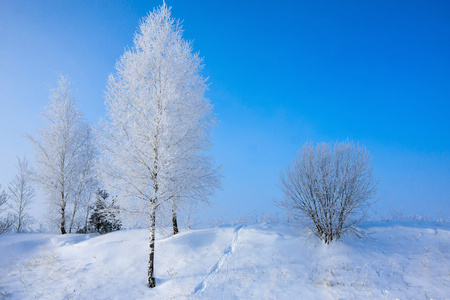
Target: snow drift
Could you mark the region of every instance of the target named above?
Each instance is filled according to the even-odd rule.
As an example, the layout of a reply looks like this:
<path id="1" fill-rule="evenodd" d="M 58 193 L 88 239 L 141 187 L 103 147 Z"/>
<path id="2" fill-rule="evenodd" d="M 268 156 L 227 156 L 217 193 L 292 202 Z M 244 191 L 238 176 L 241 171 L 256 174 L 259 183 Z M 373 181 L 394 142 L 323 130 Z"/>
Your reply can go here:
<path id="1" fill-rule="evenodd" d="M 96 235 L 8 234 L 0 236 L 0 296 L 10 299 L 217 299 L 368 299 L 442 299 L 450 296 L 450 225 L 446 223 L 371 223 L 363 227 L 369 235 L 362 239 L 348 236 L 327 246 L 317 238 L 287 224 L 262 224 L 218 227 L 209 229 L 187 230 L 176 236 L 165 237 L 160 235 L 157 240 L 156 265 L 157 288 L 147 289 L 148 230 L 120 231 L 100 236 Z"/>

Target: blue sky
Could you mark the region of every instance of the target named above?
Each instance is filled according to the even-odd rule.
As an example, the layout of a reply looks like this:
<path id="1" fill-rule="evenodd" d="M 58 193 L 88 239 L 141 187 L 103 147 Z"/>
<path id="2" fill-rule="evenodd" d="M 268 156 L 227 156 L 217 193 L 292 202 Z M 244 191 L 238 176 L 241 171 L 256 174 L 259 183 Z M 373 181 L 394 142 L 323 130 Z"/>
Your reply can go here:
<path id="1" fill-rule="evenodd" d="M 282 196 L 277 187 L 279 175 L 305 142 L 340 141 L 348 138 L 366 146 L 372 154 L 375 173 L 379 179 L 380 198 L 374 209 L 380 214 L 389 215 L 390 208 L 430 216 L 449 216 L 450 209 L 450 2 L 444 1 L 168 1 L 174 17 L 184 20 L 185 38 L 193 41 L 194 48 L 205 58 L 204 75 L 209 77 L 211 85 L 207 95 L 214 105 L 219 124 L 214 133 L 214 154 L 217 162 L 224 165 L 223 189 L 214 200 L 215 205 L 203 213 L 219 218 L 233 218 L 266 211 L 279 212 L 272 202 Z M 44 124 L 39 116 L 48 101 L 48 87 L 56 84 L 58 73 L 68 74 L 85 116 L 93 124 L 104 114 L 103 97 L 108 74 L 114 71 L 114 64 L 132 40 L 140 19 L 161 2 L 155 1 L 19 1 L 2 0 L 0 4 L 0 166 L 0 184 L 5 186 L 13 176 L 16 155 L 32 154 L 31 147 L 23 137 L 23 133 L 32 133 Z"/>

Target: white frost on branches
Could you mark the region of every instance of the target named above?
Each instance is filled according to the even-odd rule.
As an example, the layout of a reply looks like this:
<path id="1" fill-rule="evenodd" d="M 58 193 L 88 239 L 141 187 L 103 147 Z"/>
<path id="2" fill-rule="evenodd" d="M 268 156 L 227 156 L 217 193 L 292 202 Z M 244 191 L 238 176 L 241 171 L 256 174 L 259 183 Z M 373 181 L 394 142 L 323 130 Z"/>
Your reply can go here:
<path id="1" fill-rule="evenodd" d="M 14 225 L 15 219 L 13 215 L 8 211 L 9 204 L 8 201 L 8 196 L 7 194 L 2 188 L 0 184 L 0 234 L 2 234 L 10 231 L 12 226 Z"/>
<path id="2" fill-rule="evenodd" d="M 71 91 L 67 77 L 59 75 L 58 87 L 50 90 L 50 101 L 43 116 L 46 122 L 46 127 L 37 133 L 35 137 L 28 135 L 29 140 L 35 145 L 36 174 L 35 179 L 39 184 L 47 197 L 49 206 L 49 214 L 54 224 L 58 226 L 62 234 L 65 234 L 72 224 L 67 228 L 66 223 L 73 219 L 73 211 L 77 209 L 79 190 L 87 185 L 83 182 L 90 178 L 90 174 L 85 174 L 87 164 L 86 159 L 91 159 L 88 148 L 92 146 L 90 127 L 84 120 L 82 113 L 77 106 L 77 102 Z"/>
<path id="3" fill-rule="evenodd" d="M 106 101 L 108 120 L 102 122 L 100 136 L 104 156 L 101 164 L 108 178 L 112 179 L 110 189 L 119 192 L 121 200 L 128 200 L 126 207 L 129 212 L 149 215 L 152 201 L 155 197 L 154 182 L 158 185 L 158 206 L 172 199 L 183 200 L 206 200 L 218 185 L 217 171 L 214 167 L 212 158 L 205 153 L 210 147 L 210 127 L 213 123 L 211 103 L 203 96 L 207 86 L 200 72 L 202 68 L 202 61 L 197 54 L 193 54 L 191 44 L 182 39 L 182 30 L 180 24 L 170 17 L 170 11 L 165 4 L 142 21 L 134 40 L 134 47 L 124 53 L 116 66 L 116 74 L 110 76 L 106 95 Z"/>
<path id="4" fill-rule="evenodd" d="M 17 161 L 17 172 L 10 183 L 8 188 L 10 196 L 10 206 L 14 213 L 17 224 L 15 231 L 18 233 L 24 231 L 26 228 L 26 226 L 33 222 L 32 217 L 28 213 L 31 204 L 35 195 L 35 191 L 32 185 L 32 175 L 33 171 L 31 166 L 25 156 L 21 160 L 18 156 Z"/>
<path id="5" fill-rule="evenodd" d="M 280 185 L 285 197 L 281 204 L 294 218 L 303 223 L 313 232 L 326 243 L 340 238 L 341 234 L 347 230 L 356 231 L 355 225 L 362 221 L 376 193 L 377 182 L 374 178 L 371 164 L 372 158 L 365 148 L 348 141 L 332 144 L 321 143 L 315 148 L 309 143 L 304 145 L 293 164 L 288 166 L 285 172 L 281 172 Z"/>
<path id="6" fill-rule="evenodd" d="M 116 193 L 121 207 L 131 216 L 133 222 L 140 216 L 145 216 L 142 220 L 154 230 L 156 215 L 156 211 L 165 208 L 170 211 L 185 201 L 207 201 L 219 184 L 218 171 L 214 166 L 213 159 L 206 153 L 210 148 L 210 128 L 213 123 L 211 103 L 204 96 L 207 85 L 200 73 L 203 67 L 202 60 L 197 53 L 193 53 L 191 43 L 182 39 L 182 29 L 180 23 L 171 17 L 170 9 L 164 4 L 143 19 L 134 38 L 134 47 L 126 51 L 116 65 L 116 74 L 110 75 L 106 95 L 107 119 L 101 123 L 100 140 L 103 151 L 101 166 L 110 183 L 109 190 Z M 129 227 L 131 222 L 125 222 Z"/>

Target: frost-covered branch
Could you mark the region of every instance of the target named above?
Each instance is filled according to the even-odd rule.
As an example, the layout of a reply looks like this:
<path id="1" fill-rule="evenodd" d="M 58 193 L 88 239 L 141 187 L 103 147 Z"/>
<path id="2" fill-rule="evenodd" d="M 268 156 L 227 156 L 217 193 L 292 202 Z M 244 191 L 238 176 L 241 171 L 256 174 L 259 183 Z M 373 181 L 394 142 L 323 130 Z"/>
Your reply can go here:
<path id="1" fill-rule="evenodd" d="M 193 52 L 191 43 L 182 39 L 182 25 L 171 17 L 170 9 L 164 3 L 142 20 L 134 39 L 134 47 L 126 51 L 116 65 L 116 72 L 109 77 L 106 96 L 107 118 L 101 122 L 98 134 L 102 151 L 100 163 L 105 180 L 109 183 L 108 190 L 117 195 L 125 225 L 142 219 L 150 225 L 149 287 L 154 287 L 155 283 L 153 270 L 154 248 L 154 232 L 157 215 L 170 211 L 173 223 L 174 233 L 178 232 L 176 212 L 186 203 L 202 201 L 207 202 L 219 185 L 219 172 L 208 153 L 210 146 L 210 127 L 214 122 L 212 116 L 212 106 L 204 96 L 207 85 L 200 73 L 203 67 L 201 58 Z"/>
<path id="2" fill-rule="evenodd" d="M 305 144 L 293 164 L 288 166 L 285 171 L 280 174 L 280 187 L 284 193 L 285 197 L 281 204 L 295 219 L 305 224 L 320 238 L 328 244 L 330 241 L 339 239 L 343 232 L 350 230 L 355 231 L 355 225 L 364 219 L 367 210 L 375 196 L 377 183 L 373 176 L 373 170 L 371 166 L 371 157 L 368 151 L 364 148 L 347 141 L 341 143 L 329 144 L 321 143 L 315 148 L 310 144 Z"/>
<path id="3" fill-rule="evenodd" d="M 62 234 L 71 231 L 75 214 L 78 210 L 81 192 L 87 186 L 86 181 L 93 176 L 88 175 L 91 169 L 91 162 L 87 163 L 85 159 L 92 160 L 92 155 L 86 155 L 86 147 L 91 148 L 90 141 L 90 127 L 84 120 L 81 112 L 77 106 L 77 102 L 71 91 L 71 86 L 66 76 L 59 75 L 58 86 L 50 90 L 50 101 L 43 116 L 47 126 L 36 133 L 36 136 L 26 135 L 35 148 L 35 157 L 36 167 L 34 179 L 42 189 L 43 193 L 47 196 L 49 214 L 59 228 Z M 70 220 L 69 229 L 65 224 Z M 72 207 L 72 214 L 67 212 Z"/>
<path id="4" fill-rule="evenodd" d="M 21 160 L 18 156 L 17 161 L 17 172 L 10 183 L 8 188 L 10 196 L 10 206 L 14 213 L 17 224 L 15 231 L 18 233 L 25 230 L 26 225 L 33 222 L 32 218 L 29 216 L 28 212 L 32 203 L 33 199 L 35 195 L 35 191 L 32 185 L 32 177 L 33 171 L 27 159 L 24 156 Z"/>

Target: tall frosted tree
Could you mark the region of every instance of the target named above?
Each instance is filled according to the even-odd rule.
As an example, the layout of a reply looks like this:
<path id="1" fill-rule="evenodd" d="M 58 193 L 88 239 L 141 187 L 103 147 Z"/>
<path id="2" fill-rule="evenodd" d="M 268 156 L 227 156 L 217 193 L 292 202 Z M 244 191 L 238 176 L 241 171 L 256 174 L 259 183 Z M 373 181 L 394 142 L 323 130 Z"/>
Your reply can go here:
<path id="1" fill-rule="evenodd" d="M 36 165 L 35 180 L 39 183 L 48 199 L 49 209 L 49 214 L 58 226 L 62 234 L 67 233 L 67 228 L 66 223 L 69 219 L 68 209 L 69 205 L 73 204 L 75 191 L 80 179 L 80 167 L 83 150 L 89 129 L 89 125 L 84 121 L 83 116 L 77 105 L 77 101 L 71 91 L 71 86 L 66 76 L 59 75 L 58 87 L 50 89 L 50 101 L 43 116 L 46 123 L 45 128 L 37 132 L 36 136 L 28 135 L 29 140 L 35 145 L 35 159 Z"/>
<path id="2" fill-rule="evenodd" d="M 84 126 L 79 134 L 82 138 L 82 143 L 77 154 L 77 169 L 73 171 L 76 176 L 73 189 L 73 195 L 71 203 L 71 212 L 69 228 L 69 233 L 71 233 L 73 228 L 77 212 L 85 212 L 80 209 L 83 208 L 87 211 L 90 205 L 90 200 L 94 195 L 98 183 L 96 177 L 95 166 L 98 156 L 98 152 L 95 139 L 92 133 L 90 126 Z M 84 227 L 87 221 L 84 218 Z"/>
<path id="3" fill-rule="evenodd" d="M 210 128 L 213 123 L 211 103 L 204 96 L 207 86 L 200 72 L 203 68 L 202 60 L 197 53 L 193 53 L 191 43 L 182 38 L 182 28 L 179 21 L 174 20 L 171 16 L 170 8 L 163 4 L 142 20 L 134 38 L 134 47 L 126 51 L 116 65 L 116 73 L 110 76 L 106 94 L 107 120 L 102 122 L 100 133 L 104 172 L 113 184 L 110 189 L 118 193 L 121 209 L 134 216 L 143 215 L 150 228 L 148 275 L 148 287 L 155 287 L 154 265 L 156 216 L 158 212 L 170 211 L 175 226 L 177 208 L 189 201 L 207 201 L 219 184 L 218 171 L 208 153 L 210 146 Z"/>
<path id="4" fill-rule="evenodd" d="M 31 221 L 31 217 L 28 214 L 29 209 L 35 195 L 35 191 L 32 185 L 32 169 L 26 157 L 23 157 L 21 160 L 18 156 L 17 161 L 17 172 L 10 183 L 8 188 L 10 196 L 10 207 L 14 212 L 17 225 L 15 229 L 17 233 L 21 232 L 24 228 L 25 225 Z"/>

